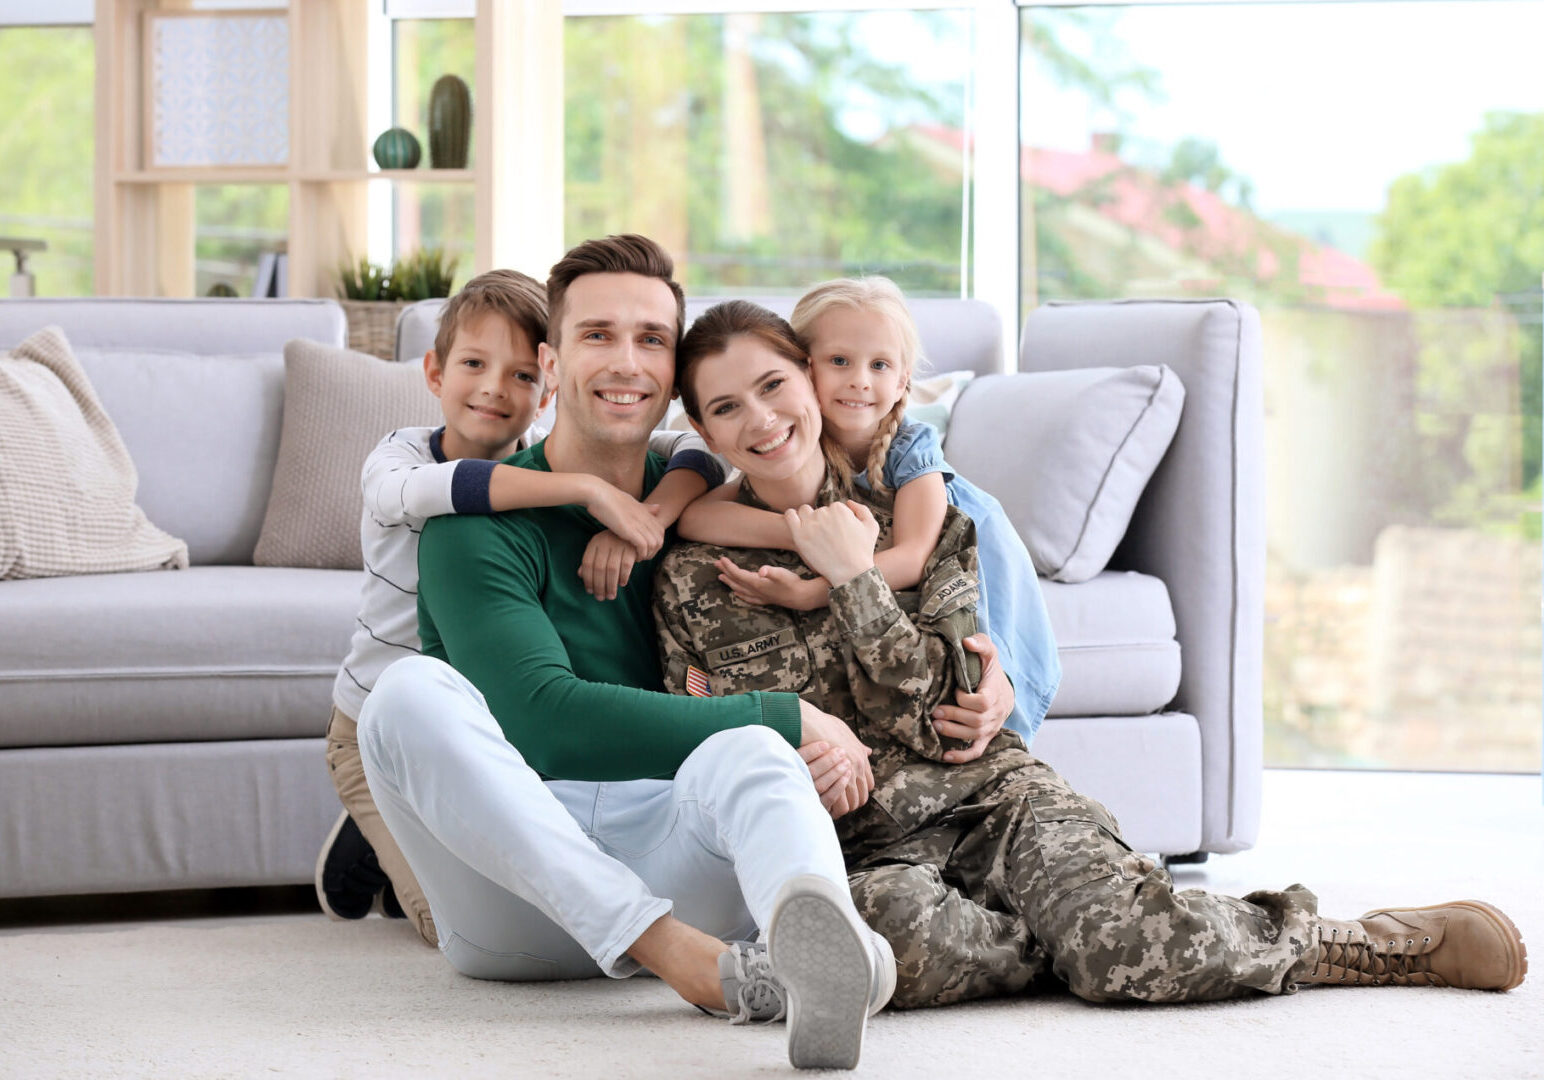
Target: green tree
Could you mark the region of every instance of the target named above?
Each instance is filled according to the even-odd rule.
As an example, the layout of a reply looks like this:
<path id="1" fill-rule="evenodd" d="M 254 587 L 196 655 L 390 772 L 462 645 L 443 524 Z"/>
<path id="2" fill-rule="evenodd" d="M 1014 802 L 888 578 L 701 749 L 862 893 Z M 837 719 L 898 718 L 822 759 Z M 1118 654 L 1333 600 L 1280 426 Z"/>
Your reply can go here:
<path id="1" fill-rule="evenodd" d="M 1422 351 L 1422 391 L 1436 405 L 1462 395 L 1497 364 L 1516 368 L 1519 388 L 1521 484 L 1537 500 L 1540 482 L 1541 376 L 1540 272 L 1544 270 L 1544 112 L 1495 112 L 1487 115 L 1481 129 L 1472 138 L 1469 159 L 1402 176 L 1390 186 L 1387 206 L 1379 218 L 1369 257 L 1385 283 L 1414 307 L 1433 310 L 1476 309 L 1510 312 L 1518 324 L 1513 353 L 1488 359 L 1441 337 L 1430 338 Z M 1464 444 L 1475 467 L 1496 452 L 1495 416 L 1476 425 Z M 1476 502 L 1472 492 L 1458 493 L 1467 505 Z M 1537 514 L 1529 527 L 1537 531 Z"/>

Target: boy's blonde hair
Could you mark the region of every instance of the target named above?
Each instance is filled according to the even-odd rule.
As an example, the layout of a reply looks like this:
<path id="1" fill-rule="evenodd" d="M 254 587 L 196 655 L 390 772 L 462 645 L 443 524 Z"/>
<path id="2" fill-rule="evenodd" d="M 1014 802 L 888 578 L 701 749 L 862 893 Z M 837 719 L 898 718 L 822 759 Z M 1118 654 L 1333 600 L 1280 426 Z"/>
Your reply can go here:
<path id="1" fill-rule="evenodd" d="M 883 467 L 891 445 L 904 419 L 912 376 L 924 362 L 920 337 L 901 290 L 888 277 L 876 276 L 834 279 L 816 286 L 799 299 L 791 315 L 790 323 L 807 352 L 810 346 L 811 328 L 822 315 L 836 308 L 875 312 L 889 319 L 901 339 L 902 355 L 898 358 L 906 376 L 906 384 L 891 411 L 882 419 L 865 465 L 870 486 L 876 492 L 887 495 L 888 489 L 884 482 Z"/>
<path id="2" fill-rule="evenodd" d="M 499 313 L 525 334 L 533 351 L 546 340 L 548 317 L 547 295 L 544 285 L 515 270 L 497 269 L 478 275 L 467 282 L 442 309 L 434 344 L 436 363 L 443 368 L 461 328 L 474 317 L 487 312 Z"/>

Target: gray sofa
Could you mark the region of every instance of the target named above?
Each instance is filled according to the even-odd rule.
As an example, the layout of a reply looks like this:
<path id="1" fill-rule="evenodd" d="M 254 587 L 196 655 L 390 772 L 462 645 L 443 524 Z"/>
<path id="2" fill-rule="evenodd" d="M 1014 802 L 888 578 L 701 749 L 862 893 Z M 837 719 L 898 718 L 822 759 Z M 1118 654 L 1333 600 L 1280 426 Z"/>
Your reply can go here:
<path id="1" fill-rule="evenodd" d="M 301 883 L 311 879 L 317 848 L 338 808 L 321 753 L 332 679 L 352 627 L 359 573 L 251 565 L 277 453 L 283 391 L 282 345 L 297 336 L 341 346 L 347 337 L 341 310 L 331 301 L 29 301 L 0 302 L 0 348 L 48 324 L 64 328 L 140 472 L 139 502 L 153 522 L 189 543 L 189 570 L 0 582 L 0 897 Z M 1259 505 L 1261 439 L 1258 318 L 1236 304 L 1135 302 L 1042 307 L 1027 320 L 1021 358 L 1024 371 L 1166 362 L 1186 385 L 1185 416 L 1109 570 L 1081 586 L 1047 583 L 1046 596 L 1062 652 L 1065 680 L 1034 749 L 1116 812 L 1135 848 L 1170 855 L 1238 850 L 1254 842 L 1259 801 L 1263 544 Z M 1004 376 L 972 383 L 959 398 L 945 450 L 956 465 L 1012 506 L 1012 432 L 986 427 L 979 418 L 1029 384 Z M 922 301 L 916 312 L 934 367 L 993 371 L 1002 329 L 991 309 L 971 301 Z M 398 330 L 402 355 L 421 356 L 436 308 L 432 302 L 406 313 Z"/>

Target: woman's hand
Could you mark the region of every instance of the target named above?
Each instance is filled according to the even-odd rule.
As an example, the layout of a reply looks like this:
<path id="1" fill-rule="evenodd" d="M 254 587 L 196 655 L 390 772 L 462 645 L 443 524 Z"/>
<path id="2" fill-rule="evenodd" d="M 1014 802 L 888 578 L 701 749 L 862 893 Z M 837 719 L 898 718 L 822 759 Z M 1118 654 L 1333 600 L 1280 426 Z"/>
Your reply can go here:
<path id="1" fill-rule="evenodd" d="M 811 611 L 828 605 L 830 586 L 823 578 L 805 579 L 782 567 L 763 566 L 757 571 L 744 570 L 725 556 L 714 562 L 719 572 L 719 579 L 738 598 L 748 604 L 777 606 L 793 610 Z"/>
<path id="2" fill-rule="evenodd" d="M 963 749 L 946 751 L 942 759 L 948 763 L 963 763 L 980 757 L 993 737 L 1000 731 L 1007 717 L 1011 714 L 1015 701 L 1013 687 L 998 663 L 996 646 L 986 634 L 979 633 L 963 639 L 964 647 L 979 654 L 982 662 L 982 675 L 975 694 L 957 689 L 955 706 L 941 705 L 934 709 L 932 716 L 935 729 L 942 736 L 971 741 L 971 745 Z"/>
<path id="3" fill-rule="evenodd" d="M 634 548 L 639 559 L 647 559 L 658 553 L 664 542 L 665 528 L 657 516 L 658 506 L 654 504 L 644 504 L 607 482 L 596 477 L 594 488 L 585 504 L 588 511 L 619 539 Z"/>
<path id="4" fill-rule="evenodd" d="M 587 591 L 598 600 L 611 600 L 616 598 L 620 586 L 627 582 L 635 564 L 642 556 L 634 546 L 609 530 L 595 534 L 587 546 L 578 571 Z"/>
<path id="5" fill-rule="evenodd" d="M 827 579 L 834 590 L 874 566 L 874 551 L 880 527 L 867 506 L 854 500 L 815 508 L 807 505 L 784 512 L 798 553 L 810 567 Z"/>

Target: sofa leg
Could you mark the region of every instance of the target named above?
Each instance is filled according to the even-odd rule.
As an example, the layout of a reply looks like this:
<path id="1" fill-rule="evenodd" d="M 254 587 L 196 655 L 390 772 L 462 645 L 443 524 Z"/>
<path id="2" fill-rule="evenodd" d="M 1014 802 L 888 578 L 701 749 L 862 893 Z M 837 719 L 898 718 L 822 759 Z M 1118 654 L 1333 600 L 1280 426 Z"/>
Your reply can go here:
<path id="1" fill-rule="evenodd" d="M 1178 865 L 1195 865 L 1207 863 L 1210 853 L 1206 851 L 1196 851 L 1191 853 L 1172 855 L 1166 855 L 1161 858 L 1166 869 Z"/>

